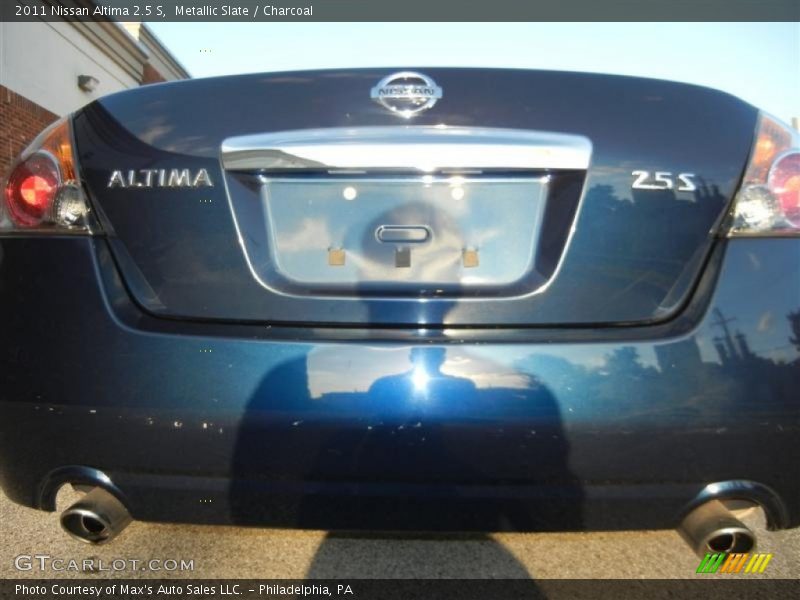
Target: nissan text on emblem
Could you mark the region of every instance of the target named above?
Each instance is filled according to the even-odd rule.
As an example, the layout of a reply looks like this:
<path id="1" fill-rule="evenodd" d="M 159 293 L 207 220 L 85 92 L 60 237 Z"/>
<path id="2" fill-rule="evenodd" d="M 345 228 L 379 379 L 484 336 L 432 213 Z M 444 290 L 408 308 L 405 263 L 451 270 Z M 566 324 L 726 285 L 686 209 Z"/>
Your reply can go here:
<path id="1" fill-rule="evenodd" d="M 378 82 L 376 86 L 371 89 L 371 98 L 386 108 L 405 118 L 409 118 L 425 110 L 432 108 L 443 95 L 442 88 L 437 85 L 432 78 L 422 73 L 410 71 L 404 71 L 389 75 Z"/>

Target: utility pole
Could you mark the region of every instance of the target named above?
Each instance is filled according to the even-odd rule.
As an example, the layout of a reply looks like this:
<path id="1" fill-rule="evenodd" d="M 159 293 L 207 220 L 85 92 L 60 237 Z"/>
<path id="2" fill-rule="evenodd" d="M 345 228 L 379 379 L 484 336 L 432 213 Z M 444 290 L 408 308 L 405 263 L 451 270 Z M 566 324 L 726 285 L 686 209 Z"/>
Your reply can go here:
<path id="1" fill-rule="evenodd" d="M 720 327 L 724 334 L 724 342 L 730 357 L 733 359 L 740 356 L 740 352 L 738 352 L 733 340 L 728 324 L 737 320 L 736 318 L 726 318 L 720 309 L 715 307 L 712 312 L 713 312 L 715 318 L 712 322 L 712 326 Z"/>

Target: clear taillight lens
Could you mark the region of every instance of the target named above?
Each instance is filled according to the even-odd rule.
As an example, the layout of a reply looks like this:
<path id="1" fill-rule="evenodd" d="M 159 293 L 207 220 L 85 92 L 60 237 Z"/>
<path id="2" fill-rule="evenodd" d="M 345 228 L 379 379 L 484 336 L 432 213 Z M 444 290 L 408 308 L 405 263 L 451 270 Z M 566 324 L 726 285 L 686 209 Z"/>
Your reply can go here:
<path id="1" fill-rule="evenodd" d="M 738 236 L 800 235 L 800 134 L 773 118 L 763 115 L 760 118 L 756 139 L 741 187 L 734 202 L 729 235 Z"/>
<path id="2" fill-rule="evenodd" d="M 58 121 L 43 131 L 21 155 L 12 168 L 4 186 L 2 209 L 0 213 L 0 232 L 19 230 L 30 232 L 75 233 L 92 233 L 92 218 L 83 189 L 77 176 L 69 122 L 66 118 Z"/>

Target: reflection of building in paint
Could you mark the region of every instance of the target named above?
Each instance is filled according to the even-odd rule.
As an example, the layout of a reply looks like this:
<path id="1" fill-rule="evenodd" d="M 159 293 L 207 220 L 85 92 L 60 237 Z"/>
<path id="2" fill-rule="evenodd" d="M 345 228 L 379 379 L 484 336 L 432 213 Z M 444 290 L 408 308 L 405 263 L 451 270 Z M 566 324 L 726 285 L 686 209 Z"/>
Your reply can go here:
<path id="1" fill-rule="evenodd" d="M 792 334 L 789 339 L 789 342 L 794 345 L 800 353 L 800 310 L 788 313 L 787 318 L 789 321 Z"/>
<path id="2" fill-rule="evenodd" d="M 732 358 L 731 354 L 728 347 L 723 343 L 723 339 L 719 337 L 715 337 L 713 341 L 715 348 L 719 356 L 721 364 L 726 365 L 730 363 Z"/>
<path id="3" fill-rule="evenodd" d="M 726 366 L 744 361 L 749 361 L 755 357 L 750 348 L 747 340 L 745 334 L 738 330 L 733 335 L 728 324 L 737 320 L 734 318 L 726 318 L 719 308 L 713 309 L 714 319 L 712 325 L 719 328 L 723 334 L 713 338 L 713 342 L 720 359 L 721 365 Z"/>
<path id="4" fill-rule="evenodd" d="M 744 360 L 751 359 L 753 355 L 750 349 L 745 335 L 741 331 L 737 331 L 735 335 L 736 344 L 739 351 L 740 357 Z"/>
<path id="5" fill-rule="evenodd" d="M 662 373 L 667 373 L 674 370 L 686 372 L 687 369 L 696 368 L 702 361 L 699 347 L 695 338 L 693 337 L 688 339 L 657 346 L 655 351 L 659 368 Z"/>

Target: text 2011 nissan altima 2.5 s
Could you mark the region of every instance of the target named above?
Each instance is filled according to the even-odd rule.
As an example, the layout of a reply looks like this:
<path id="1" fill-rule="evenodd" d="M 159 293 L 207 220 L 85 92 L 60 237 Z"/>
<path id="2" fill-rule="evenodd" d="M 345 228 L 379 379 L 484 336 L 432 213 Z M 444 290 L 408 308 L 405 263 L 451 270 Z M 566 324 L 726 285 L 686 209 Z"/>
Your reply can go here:
<path id="1" fill-rule="evenodd" d="M 109 541 L 133 520 L 337 529 L 519 531 L 678 528 L 696 552 L 745 552 L 756 543 L 741 511 L 762 508 L 772 529 L 800 526 L 800 143 L 797 133 L 734 96 L 701 87 L 654 80 L 578 73 L 439 68 L 420 71 L 346 70 L 247 75 L 149 86 L 99 99 L 44 131 L 20 157 L 5 182 L 0 240 L 0 481 L 8 497 L 22 505 L 53 511 L 57 489 L 68 483 L 87 494 L 61 516 L 65 530 L 92 544 Z"/>

